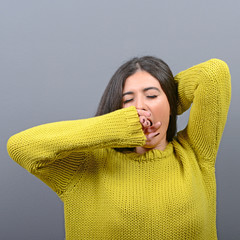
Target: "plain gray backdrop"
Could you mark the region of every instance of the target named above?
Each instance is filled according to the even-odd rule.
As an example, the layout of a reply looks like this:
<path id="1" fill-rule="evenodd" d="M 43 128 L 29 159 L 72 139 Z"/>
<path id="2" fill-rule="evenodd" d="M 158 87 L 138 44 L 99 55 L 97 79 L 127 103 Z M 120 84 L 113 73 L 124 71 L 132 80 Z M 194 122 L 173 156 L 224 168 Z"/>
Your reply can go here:
<path id="1" fill-rule="evenodd" d="M 63 204 L 54 192 L 38 179 L 11 160 L 6 151 L 6 144 L 9 137 L 18 132 L 43 123 L 66 120 L 92 117 L 95 113 L 100 98 L 109 80 L 116 69 L 125 61 L 134 56 L 153 55 L 161 58 L 167 62 L 175 75 L 180 71 L 211 58 L 220 58 L 228 63 L 232 78 L 232 99 L 228 119 L 221 143 L 216 163 L 217 193 L 217 226 L 219 239 L 234 240 L 239 239 L 240 232 L 239 221 L 240 212 L 239 208 L 240 196 L 239 177 L 240 163 L 239 159 L 240 149 L 239 143 L 240 63 L 239 47 L 240 43 L 240 0 L 204 0 L 198 1 L 172 0 L 118 0 L 87 1 L 79 0 L 43 0 L 39 1 L 29 0 L 8 0 L 0 2 L 0 106 L 1 113 L 0 136 L 0 239 L 7 240 L 64 240 L 64 219 Z M 187 116 L 179 117 L 179 129 L 185 127 Z"/>

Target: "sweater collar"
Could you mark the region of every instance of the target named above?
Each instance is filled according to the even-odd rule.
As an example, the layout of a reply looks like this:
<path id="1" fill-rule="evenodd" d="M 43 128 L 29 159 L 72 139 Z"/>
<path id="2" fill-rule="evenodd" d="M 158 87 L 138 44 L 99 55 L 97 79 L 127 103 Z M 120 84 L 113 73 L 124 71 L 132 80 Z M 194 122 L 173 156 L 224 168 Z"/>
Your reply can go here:
<path id="1" fill-rule="evenodd" d="M 147 161 L 152 161 L 159 160 L 163 159 L 167 157 L 173 153 L 173 146 L 171 141 L 163 151 L 156 149 L 150 150 L 143 154 L 139 154 L 135 152 L 120 153 L 120 154 L 124 154 L 126 158 L 130 159 L 128 160 L 140 161 L 138 162 Z"/>

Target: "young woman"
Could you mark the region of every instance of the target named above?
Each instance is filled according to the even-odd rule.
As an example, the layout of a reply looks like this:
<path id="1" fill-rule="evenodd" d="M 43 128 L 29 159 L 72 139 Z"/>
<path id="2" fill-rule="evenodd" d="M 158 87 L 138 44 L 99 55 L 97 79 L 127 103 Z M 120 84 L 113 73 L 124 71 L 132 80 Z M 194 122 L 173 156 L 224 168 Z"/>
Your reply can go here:
<path id="1" fill-rule="evenodd" d="M 221 60 L 213 59 L 190 68 L 180 73 L 174 78 L 167 64 L 157 58 L 149 56 L 130 60 L 119 68 L 113 76 L 104 93 L 95 117 L 88 119 L 52 123 L 39 126 L 26 130 L 11 137 L 8 142 L 9 155 L 18 163 L 43 181 L 57 193 L 64 203 L 66 235 L 66 239 L 196 239 L 200 240 L 217 239 L 216 224 L 216 196 L 215 161 L 230 102 L 230 75 L 227 65 Z M 187 127 L 175 136 L 176 128 L 176 115 L 184 112 L 192 105 L 189 120 Z"/>

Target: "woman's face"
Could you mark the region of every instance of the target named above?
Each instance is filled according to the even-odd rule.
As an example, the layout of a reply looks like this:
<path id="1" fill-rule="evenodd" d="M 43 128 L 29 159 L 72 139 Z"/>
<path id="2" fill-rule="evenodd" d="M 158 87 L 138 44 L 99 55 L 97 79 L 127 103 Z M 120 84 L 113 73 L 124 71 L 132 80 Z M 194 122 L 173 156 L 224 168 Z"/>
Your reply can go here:
<path id="1" fill-rule="evenodd" d="M 151 140 L 147 141 L 143 148 L 147 148 L 164 150 L 167 144 L 166 136 L 169 122 L 170 112 L 170 108 L 169 103 L 167 97 L 161 87 L 159 81 L 146 71 L 139 71 L 134 74 L 130 76 L 126 79 L 125 84 L 123 90 L 123 108 L 134 106 L 140 110 L 145 110 L 151 113 L 149 119 L 153 124 L 161 121 L 161 127 L 157 130 L 160 134 L 155 137 Z"/>

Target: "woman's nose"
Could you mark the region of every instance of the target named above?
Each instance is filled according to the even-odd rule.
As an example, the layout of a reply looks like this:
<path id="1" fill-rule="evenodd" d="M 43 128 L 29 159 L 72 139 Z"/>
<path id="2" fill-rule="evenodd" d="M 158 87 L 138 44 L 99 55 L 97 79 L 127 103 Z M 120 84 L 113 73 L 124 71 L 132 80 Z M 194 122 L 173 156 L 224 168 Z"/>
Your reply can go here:
<path id="1" fill-rule="evenodd" d="M 139 97 L 139 98 L 136 99 L 135 103 L 135 107 L 138 109 L 146 110 L 146 107 L 143 99 Z"/>

